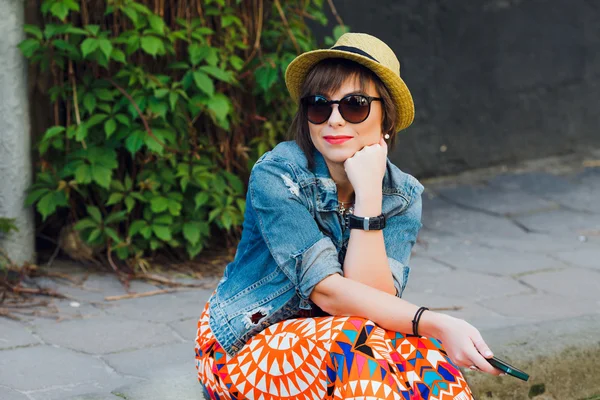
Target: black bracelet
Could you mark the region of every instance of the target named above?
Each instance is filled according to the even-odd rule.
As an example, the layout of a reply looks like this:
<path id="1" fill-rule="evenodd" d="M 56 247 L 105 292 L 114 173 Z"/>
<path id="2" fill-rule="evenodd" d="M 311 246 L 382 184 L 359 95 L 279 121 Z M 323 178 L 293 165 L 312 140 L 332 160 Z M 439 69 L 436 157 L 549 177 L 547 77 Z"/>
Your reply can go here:
<path id="1" fill-rule="evenodd" d="M 413 320 L 412 319 L 413 335 L 418 336 L 419 336 L 418 331 L 418 324 L 422 315 L 425 310 L 429 310 L 429 308 L 425 307 L 420 307 L 417 311 Z"/>

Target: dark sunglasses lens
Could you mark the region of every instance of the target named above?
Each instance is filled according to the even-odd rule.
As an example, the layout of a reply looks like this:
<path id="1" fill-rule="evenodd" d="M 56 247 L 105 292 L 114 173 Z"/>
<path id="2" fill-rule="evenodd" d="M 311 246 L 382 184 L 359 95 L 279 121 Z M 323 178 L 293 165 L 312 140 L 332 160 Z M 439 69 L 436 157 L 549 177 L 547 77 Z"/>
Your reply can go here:
<path id="1" fill-rule="evenodd" d="M 331 106 L 328 102 L 327 99 L 321 96 L 314 96 L 307 99 L 306 103 L 307 111 L 307 117 L 309 121 L 316 124 L 320 124 L 326 121 L 329 117 L 331 113 Z"/>
<path id="2" fill-rule="evenodd" d="M 368 117 L 370 109 L 370 105 L 368 100 L 366 97 L 358 95 L 353 95 L 351 96 L 344 97 L 341 101 L 339 106 L 342 117 L 347 121 L 351 123 L 359 123 L 364 121 Z"/>

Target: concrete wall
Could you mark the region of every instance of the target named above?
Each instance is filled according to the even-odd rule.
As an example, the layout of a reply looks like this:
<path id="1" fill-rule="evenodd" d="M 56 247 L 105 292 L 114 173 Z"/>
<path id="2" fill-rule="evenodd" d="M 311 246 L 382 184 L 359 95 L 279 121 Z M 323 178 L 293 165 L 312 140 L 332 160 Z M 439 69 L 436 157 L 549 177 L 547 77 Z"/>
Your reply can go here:
<path id="1" fill-rule="evenodd" d="M 445 0 L 380 0 L 374 1 L 352 0 L 336 0 L 334 4 L 343 20 L 355 32 L 366 32 L 381 38 L 394 49 L 401 62 L 401 73 L 415 98 L 416 118 L 414 124 L 403 133 L 391 158 L 402 168 L 420 176 L 442 175 L 472 168 L 572 152 L 580 147 L 600 145 L 600 2 L 591 0 L 497 0 L 491 1 Z M 317 28 L 318 35 L 329 34 L 332 28 Z"/>
<path id="2" fill-rule="evenodd" d="M 0 248 L 4 249 L 15 262 L 33 261 L 34 253 L 34 229 L 33 216 L 32 211 L 23 207 L 25 192 L 31 181 L 32 173 L 30 153 L 30 138 L 27 93 L 26 76 L 27 70 L 25 61 L 17 47 L 18 43 L 24 39 L 23 27 L 24 19 L 24 0 L 0 0 L 0 9 L 2 13 L 0 20 L 0 182 L 0 217 L 15 218 L 19 232 L 5 237 L 0 236 Z"/>

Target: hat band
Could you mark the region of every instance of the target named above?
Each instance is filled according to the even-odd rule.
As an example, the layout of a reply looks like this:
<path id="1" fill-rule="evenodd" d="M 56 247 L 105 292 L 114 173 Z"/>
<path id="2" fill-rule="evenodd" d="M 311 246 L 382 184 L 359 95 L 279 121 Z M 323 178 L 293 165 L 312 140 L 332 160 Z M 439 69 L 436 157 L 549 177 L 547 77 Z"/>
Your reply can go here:
<path id="1" fill-rule="evenodd" d="M 349 46 L 336 46 L 331 48 L 331 50 L 338 50 L 345 51 L 353 53 L 364 56 L 374 61 L 379 63 L 379 61 L 377 60 L 369 54 L 362 50 L 355 47 Z"/>

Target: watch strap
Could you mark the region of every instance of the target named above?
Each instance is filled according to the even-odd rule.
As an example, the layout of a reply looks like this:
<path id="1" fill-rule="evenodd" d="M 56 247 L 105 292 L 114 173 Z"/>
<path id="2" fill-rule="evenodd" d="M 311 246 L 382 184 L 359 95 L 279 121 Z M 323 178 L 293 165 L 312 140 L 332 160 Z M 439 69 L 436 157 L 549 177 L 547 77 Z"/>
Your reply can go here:
<path id="1" fill-rule="evenodd" d="M 385 216 L 386 215 L 382 214 L 376 217 L 359 217 L 352 214 L 347 216 L 348 220 L 348 228 L 353 229 L 359 229 L 367 231 L 376 230 L 381 230 L 385 228 L 386 222 Z"/>

